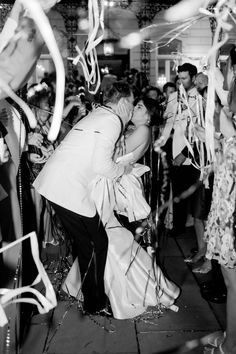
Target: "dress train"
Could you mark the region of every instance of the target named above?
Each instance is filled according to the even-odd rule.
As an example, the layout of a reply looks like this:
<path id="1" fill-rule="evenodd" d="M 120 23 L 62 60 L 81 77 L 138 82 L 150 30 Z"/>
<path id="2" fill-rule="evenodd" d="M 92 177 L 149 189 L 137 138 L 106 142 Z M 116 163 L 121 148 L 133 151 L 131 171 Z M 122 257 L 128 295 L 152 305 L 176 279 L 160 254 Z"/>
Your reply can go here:
<path id="1" fill-rule="evenodd" d="M 111 306 L 114 318 L 119 319 L 124 319 L 133 318 L 142 314 L 150 306 L 162 305 L 173 310 L 178 310 L 177 306 L 173 305 L 179 295 L 180 291 L 179 287 L 164 276 L 161 270 L 146 251 L 135 241 L 132 233 L 121 225 L 114 214 L 114 204 L 118 200 L 113 192 L 118 188 L 112 188 L 111 182 L 103 177 L 99 177 L 94 183 L 92 189 L 92 196 L 97 205 L 97 209 L 105 226 L 108 237 L 108 248 L 107 259 L 104 276 L 105 291 L 109 299 Z M 79 269 L 77 259 L 73 265 L 62 288 L 76 298 L 80 291 L 81 281 L 79 274 Z M 104 205 L 107 206 L 104 211 Z M 136 214 L 134 209 L 133 215 Z M 127 194 L 130 193 L 130 188 Z"/>

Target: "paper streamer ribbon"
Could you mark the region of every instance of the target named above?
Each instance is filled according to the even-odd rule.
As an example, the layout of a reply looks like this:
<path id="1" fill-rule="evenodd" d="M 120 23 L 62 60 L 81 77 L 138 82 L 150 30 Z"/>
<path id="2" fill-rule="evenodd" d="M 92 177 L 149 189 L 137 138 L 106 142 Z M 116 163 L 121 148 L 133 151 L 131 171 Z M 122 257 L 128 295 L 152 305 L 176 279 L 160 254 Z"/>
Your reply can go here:
<path id="1" fill-rule="evenodd" d="M 48 48 L 54 62 L 56 71 L 56 93 L 55 106 L 51 126 L 49 130 L 48 136 L 48 140 L 53 141 L 56 139 L 59 132 L 61 123 L 64 105 L 65 76 L 65 71 L 63 61 L 55 39 L 50 23 L 42 8 L 40 4 L 37 0 L 20 0 L 36 24 Z"/>
<path id="2" fill-rule="evenodd" d="M 169 27 L 173 27 L 173 23 L 166 22 L 159 23 L 150 25 L 140 30 L 140 32 L 142 35 L 144 42 L 152 43 L 153 45 L 152 49 L 150 49 L 150 53 L 156 50 L 157 49 L 167 46 L 173 41 L 177 38 L 188 29 L 203 18 L 205 16 L 199 16 L 199 15 L 192 18 L 186 20 L 180 23 L 178 22 L 174 23 L 176 25 L 175 28 L 171 28 L 169 31 Z M 159 36 L 159 32 L 162 33 L 164 28 L 166 28 L 166 30 L 164 34 Z M 144 39 L 147 38 L 149 39 Z"/>
<path id="3" fill-rule="evenodd" d="M 209 66 L 208 79 L 209 77 L 207 100 L 205 130 L 206 141 L 207 159 L 209 163 L 215 160 L 214 141 L 214 125 L 213 120 L 215 104 L 215 81 L 214 74 L 216 66 L 216 62 L 217 52 L 222 45 L 228 41 L 228 35 L 226 34 L 223 40 L 219 41 L 220 30 L 229 31 L 233 26 L 227 22 L 228 15 L 235 22 L 234 18 L 230 12 L 236 13 L 236 6 L 235 1 L 229 0 L 219 0 L 215 5 L 213 0 L 195 0 L 194 3 L 189 0 L 183 0 L 165 11 L 165 20 L 172 22 L 183 20 L 184 22 L 188 17 L 190 21 L 193 16 L 197 16 L 199 12 L 204 15 L 215 18 L 217 24 L 214 36 L 212 47 L 208 53 L 207 57 L 209 60 Z M 213 12 L 208 11 L 207 8 L 210 4 L 214 4 Z"/>
<path id="4" fill-rule="evenodd" d="M 182 135 L 185 143 L 189 151 L 193 158 L 194 160 L 194 153 L 192 148 L 193 138 L 193 131 L 194 123 L 191 108 L 188 101 L 186 92 L 182 84 L 181 84 L 179 88 L 181 102 L 187 107 L 188 114 L 188 118 L 187 124 L 186 131 L 182 131 Z M 181 104 L 179 104 L 178 111 L 179 112 L 176 114 L 180 114 L 180 116 L 182 112 L 181 109 Z M 186 134 L 187 132 L 187 136 L 186 138 Z"/>
<path id="5" fill-rule="evenodd" d="M 26 286 L 15 289 L 6 289 L 4 288 L 0 289 L 0 327 L 2 327 L 8 323 L 8 320 L 4 308 L 14 303 L 30 303 L 36 305 L 40 314 L 44 314 L 48 312 L 53 308 L 56 307 L 57 303 L 55 292 L 46 272 L 40 260 L 39 255 L 39 251 L 37 237 L 35 232 L 32 232 L 27 235 L 13 242 L 8 245 L 1 248 L 0 253 L 2 253 L 8 249 L 25 240 L 29 238 L 31 243 L 31 247 L 32 255 L 38 271 L 38 275 L 35 280 L 30 286 Z M 42 280 L 46 290 L 45 296 L 40 293 L 37 289 L 31 287 L 37 284 Z M 31 293 L 35 295 L 37 299 L 29 298 L 16 298 L 25 293 Z"/>
<path id="6" fill-rule="evenodd" d="M 214 123 L 215 97 L 215 75 L 217 56 L 218 50 L 227 42 L 228 38 L 228 34 L 226 34 L 223 40 L 219 42 L 220 33 L 222 29 L 229 30 L 231 26 L 228 26 L 227 20 L 230 6 L 232 6 L 232 2 L 225 0 L 219 0 L 214 8 L 214 13 L 212 13 L 203 8 L 200 8 L 199 11 L 207 15 L 216 18 L 217 24 L 214 35 L 212 47 L 208 53 L 207 58 L 209 58 L 208 84 L 206 111 L 205 116 L 205 136 L 206 142 L 207 158 L 209 162 L 215 161 L 215 153 L 214 134 L 215 132 Z"/>
<path id="7" fill-rule="evenodd" d="M 32 129 L 36 127 L 37 123 L 36 119 L 34 114 L 27 104 L 18 96 L 15 93 L 11 88 L 5 81 L 0 78 L 0 89 L 2 90 L 19 105 L 22 109 L 26 115 L 29 122 L 30 126 Z"/>
<path id="8" fill-rule="evenodd" d="M 73 59 L 73 64 L 76 65 L 80 63 L 82 67 L 84 75 L 88 85 L 88 91 L 93 94 L 97 92 L 101 83 L 100 72 L 97 58 L 96 47 L 102 40 L 104 36 L 104 2 L 105 1 L 101 0 L 101 9 L 99 14 L 98 0 L 88 0 L 89 20 L 89 29 L 88 38 L 82 51 L 80 49 L 77 45 L 75 48 L 78 53 L 77 57 Z M 98 38 L 97 35 L 100 28 L 101 30 L 101 34 Z"/>

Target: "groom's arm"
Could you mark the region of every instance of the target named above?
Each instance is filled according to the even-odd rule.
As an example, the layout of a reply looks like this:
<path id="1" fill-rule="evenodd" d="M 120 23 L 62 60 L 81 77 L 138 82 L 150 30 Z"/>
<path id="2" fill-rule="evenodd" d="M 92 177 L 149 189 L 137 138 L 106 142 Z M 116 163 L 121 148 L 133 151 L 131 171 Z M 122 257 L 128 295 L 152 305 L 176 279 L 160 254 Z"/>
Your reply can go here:
<path id="1" fill-rule="evenodd" d="M 99 175 L 112 179 L 118 178 L 125 173 L 125 167 L 122 165 L 114 163 L 113 157 L 114 153 L 115 145 L 120 135 L 121 127 L 119 120 L 115 116 L 114 119 L 107 119 L 106 124 L 106 128 L 102 129 L 96 133 L 96 141 L 93 158 L 93 170 Z"/>

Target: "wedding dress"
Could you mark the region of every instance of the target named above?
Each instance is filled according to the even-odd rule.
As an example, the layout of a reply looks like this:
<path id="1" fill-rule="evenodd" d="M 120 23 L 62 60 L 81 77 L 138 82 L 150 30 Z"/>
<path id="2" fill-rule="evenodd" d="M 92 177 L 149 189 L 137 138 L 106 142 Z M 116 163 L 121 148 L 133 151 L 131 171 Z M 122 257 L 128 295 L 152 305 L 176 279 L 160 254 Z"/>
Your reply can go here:
<path id="1" fill-rule="evenodd" d="M 130 221 L 147 218 L 150 212 L 150 208 L 143 195 L 142 184 L 140 180 L 140 176 L 150 169 L 146 166 L 135 163 L 131 174 L 122 176 L 119 181 L 113 181 L 99 175 L 93 182 L 91 186 L 91 196 L 95 203 L 99 214 L 104 225 L 108 236 L 108 250 L 104 278 L 105 290 L 110 302 L 114 318 L 119 319 L 124 319 L 133 318 L 140 315 L 150 306 L 162 305 L 177 311 L 177 306 L 173 305 L 181 290 L 174 283 L 167 279 L 148 253 L 135 241 L 132 233 L 120 224 L 114 213 L 114 209 L 119 213 L 126 215 Z M 75 261 L 63 286 L 63 290 L 67 291 L 73 296 L 78 295 L 81 283 L 78 267 L 78 262 Z"/>

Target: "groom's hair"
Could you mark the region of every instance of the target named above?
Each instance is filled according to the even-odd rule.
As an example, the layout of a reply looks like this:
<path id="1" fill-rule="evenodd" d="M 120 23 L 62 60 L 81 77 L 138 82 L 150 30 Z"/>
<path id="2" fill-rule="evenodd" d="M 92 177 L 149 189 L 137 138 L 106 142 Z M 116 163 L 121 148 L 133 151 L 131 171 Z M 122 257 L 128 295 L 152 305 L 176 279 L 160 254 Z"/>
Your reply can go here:
<path id="1" fill-rule="evenodd" d="M 131 87 L 126 82 L 122 81 L 115 81 L 104 93 L 104 95 L 103 100 L 104 104 L 111 102 L 109 103 L 118 103 L 121 98 L 126 97 L 130 97 L 132 93 Z"/>

